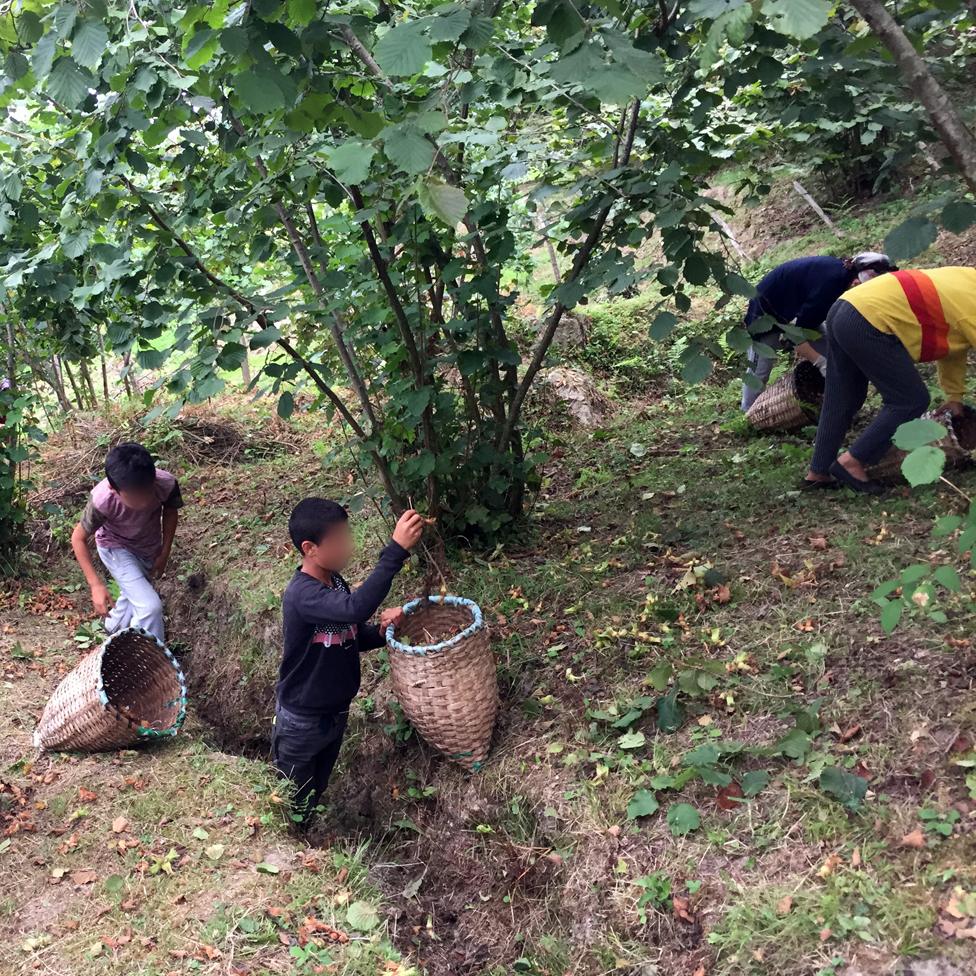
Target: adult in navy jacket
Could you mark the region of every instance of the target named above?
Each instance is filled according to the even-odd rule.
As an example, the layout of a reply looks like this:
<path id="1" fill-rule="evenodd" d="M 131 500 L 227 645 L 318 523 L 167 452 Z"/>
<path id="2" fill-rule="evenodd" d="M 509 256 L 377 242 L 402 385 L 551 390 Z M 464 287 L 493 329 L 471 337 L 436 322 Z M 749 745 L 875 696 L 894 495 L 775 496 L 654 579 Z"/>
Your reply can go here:
<path id="1" fill-rule="evenodd" d="M 755 380 L 743 383 L 741 410 L 747 411 L 767 383 L 775 363 L 775 352 L 795 344 L 781 327 L 790 324 L 803 331 L 821 333 L 828 311 L 847 289 L 880 274 L 897 269 L 886 255 L 875 252 L 863 252 L 852 258 L 843 259 L 829 256 L 817 256 L 795 259 L 779 265 L 762 278 L 756 288 L 756 295 L 749 304 L 744 323 L 754 338 L 748 354 L 749 373 Z M 826 337 L 808 338 L 796 344 L 796 354 L 814 364 L 826 376 Z M 757 348 L 761 344 L 774 353 Z"/>

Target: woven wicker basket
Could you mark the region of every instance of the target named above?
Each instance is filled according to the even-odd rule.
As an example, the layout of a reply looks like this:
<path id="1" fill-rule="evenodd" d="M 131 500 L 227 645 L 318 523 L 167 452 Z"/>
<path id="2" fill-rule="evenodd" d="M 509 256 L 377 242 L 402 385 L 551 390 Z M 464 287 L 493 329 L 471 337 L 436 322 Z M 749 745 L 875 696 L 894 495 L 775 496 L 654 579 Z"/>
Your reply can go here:
<path id="1" fill-rule="evenodd" d="M 139 628 L 129 628 L 112 635 L 84 659 L 64 678 L 45 707 L 34 735 L 34 745 L 45 750 L 73 750 L 96 751 L 124 748 L 148 739 L 175 735 L 185 719 L 186 685 L 183 673 L 170 650 L 153 636 Z"/>
<path id="2" fill-rule="evenodd" d="M 976 410 L 966 405 L 963 409 L 963 416 L 959 418 L 952 416 L 946 408 L 942 407 L 924 414 L 924 418 L 933 420 L 945 426 L 947 430 L 946 436 L 934 444 L 945 452 L 947 466 L 962 466 L 972 461 L 976 450 Z M 900 482 L 905 480 L 902 474 L 901 465 L 908 453 L 892 445 L 888 452 L 879 462 L 867 468 L 867 473 L 871 479 L 884 482 Z"/>
<path id="3" fill-rule="evenodd" d="M 473 601 L 453 596 L 430 596 L 425 605 L 418 598 L 404 606 L 405 620 L 397 630 L 391 624 L 386 633 L 394 691 L 406 716 L 425 740 L 454 760 L 475 771 L 481 768 L 487 756 L 498 709 L 498 691 L 495 664 L 480 609 Z M 441 638 L 447 632 L 453 636 Z"/>
<path id="4" fill-rule="evenodd" d="M 824 391 L 824 381 L 818 369 L 810 362 L 801 359 L 793 369 L 758 396 L 746 414 L 747 420 L 756 430 L 779 431 L 793 431 L 817 422 Z"/>

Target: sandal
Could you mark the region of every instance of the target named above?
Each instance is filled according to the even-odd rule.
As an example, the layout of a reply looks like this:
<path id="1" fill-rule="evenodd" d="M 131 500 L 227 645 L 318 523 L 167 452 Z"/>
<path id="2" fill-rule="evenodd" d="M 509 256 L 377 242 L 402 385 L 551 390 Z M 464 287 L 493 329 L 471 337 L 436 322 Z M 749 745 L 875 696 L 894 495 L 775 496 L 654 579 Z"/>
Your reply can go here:
<path id="1" fill-rule="evenodd" d="M 858 493 L 876 496 L 883 494 L 886 488 L 880 483 L 873 480 L 862 480 L 855 477 L 839 462 L 834 462 L 829 470 L 830 474 L 839 482 Z"/>

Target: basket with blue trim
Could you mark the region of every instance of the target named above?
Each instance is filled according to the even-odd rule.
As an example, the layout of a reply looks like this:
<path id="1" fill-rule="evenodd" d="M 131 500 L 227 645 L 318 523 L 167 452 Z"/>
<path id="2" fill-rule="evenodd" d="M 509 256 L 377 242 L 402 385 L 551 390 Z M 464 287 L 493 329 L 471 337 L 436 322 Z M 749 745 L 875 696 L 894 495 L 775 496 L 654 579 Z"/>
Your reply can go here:
<path id="1" fill-rule="evenodd" d="M 471 770 L 480 770 L 487 757 L 498 709 L 498 689 L 495 663 L 480 607 L 470 600 L 448 595 L 434 596 L 412 601 L 404 606 L 405 619 L 397 629 L 391 624 L 386 633 L 394 692 L 407 718 L 428 743 Z"/>
<path id="2" fill-rule="evenodd" d="M 186 712 L 186 682 L 181 668 L 170 650 L 156 638 L 141 628 L 129 628 L 113 634 L 83 660 L 62 681 L 45 707 L 34 735 L 34 744 L 43 750 L 98 751 L 125 748 L 144 741 L 175 735 L 183 723 Z"/>

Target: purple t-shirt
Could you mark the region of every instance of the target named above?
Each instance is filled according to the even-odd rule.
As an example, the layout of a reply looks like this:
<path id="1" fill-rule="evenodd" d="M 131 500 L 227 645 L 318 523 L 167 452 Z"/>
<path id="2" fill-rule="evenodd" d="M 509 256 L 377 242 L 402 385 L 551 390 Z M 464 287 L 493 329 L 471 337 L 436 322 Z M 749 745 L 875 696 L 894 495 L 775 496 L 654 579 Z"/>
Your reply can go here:
<path id="1" fill-rule="evenodd" d="M 92 491 L 81 520 L 82 527 L 89 534 L 94 532 L 97 546 L 107 549 L 125 549 L 147 562 L 154 561 L 162 549 L 162 527 L 161 518 L 163 508 L 179 509 L 183 503 L 178 483 L 175 477 L 167 471 L 157 468 L 154 490 L 157 504 L 142 510 L 133 509 L 125 505 L 119 495 L 104 478 Z"/>

